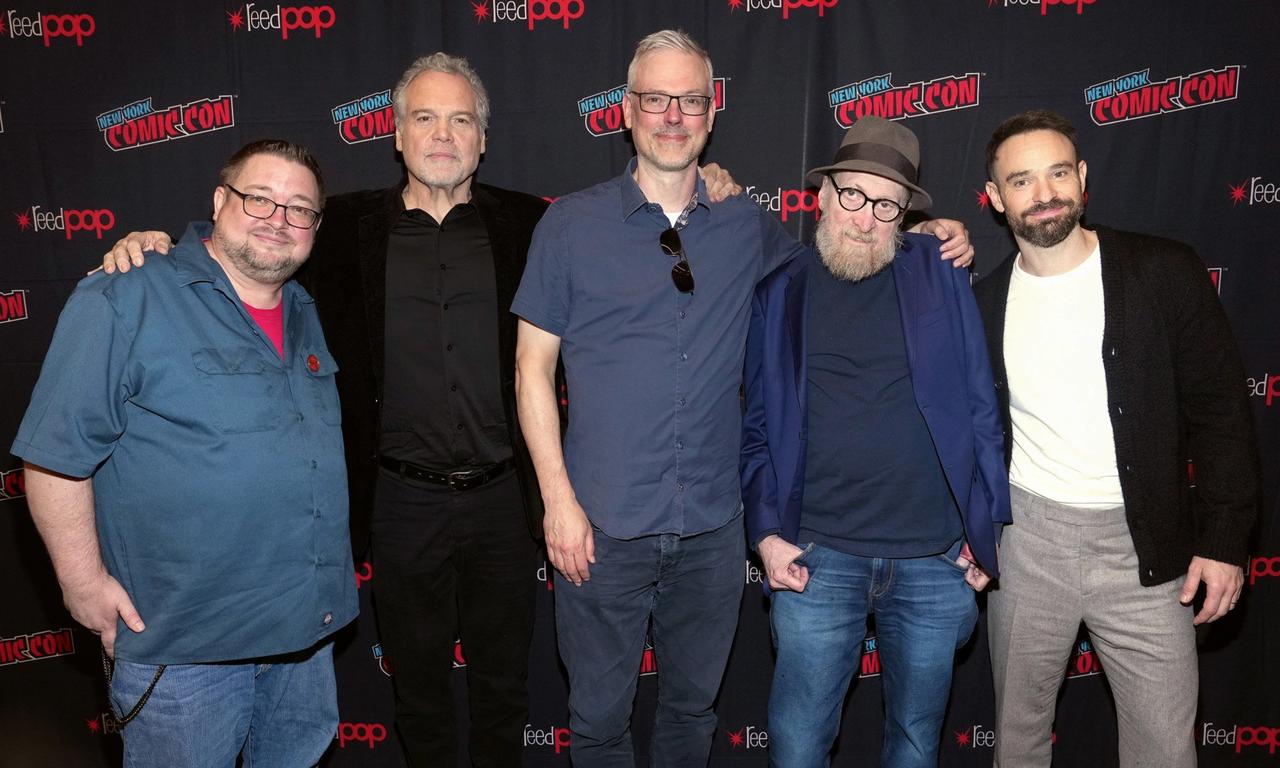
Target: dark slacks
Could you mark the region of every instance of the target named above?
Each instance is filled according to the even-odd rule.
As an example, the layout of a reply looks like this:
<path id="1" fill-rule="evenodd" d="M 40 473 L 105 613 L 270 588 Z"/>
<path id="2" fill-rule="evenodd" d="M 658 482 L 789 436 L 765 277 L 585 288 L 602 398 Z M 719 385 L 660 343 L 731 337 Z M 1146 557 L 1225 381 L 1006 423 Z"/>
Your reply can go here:
<path id="1" fill-rule="evenodd" d="M 373 595 L 380 640 L 391 664 L 395 693 L 395 723 L 410 766 L 457 766 L 456 726 L 451 676 L 455 639 L 460 637 L 466 662 L 470 714 L 469 747 L 473 766 L 520 766 L 527 709 L 528 654 L 533 622 L 536 546 L 528 531 L 518 482 L 514 469 L 480 487 L 463 491 L 403 478 L 380 469 L 372 526 Z"/>

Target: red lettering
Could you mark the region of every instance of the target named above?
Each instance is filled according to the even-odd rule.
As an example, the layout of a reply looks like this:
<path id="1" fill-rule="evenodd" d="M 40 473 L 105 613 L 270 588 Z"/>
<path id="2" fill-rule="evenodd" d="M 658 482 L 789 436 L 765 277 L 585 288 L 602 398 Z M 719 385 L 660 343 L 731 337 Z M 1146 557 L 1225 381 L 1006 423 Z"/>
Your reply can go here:
<path id="1" fill-rule="evenodd" d="M 818 17 L 823 17 L 825 10 L 835 6 L 839 0 L 783 0 L 782 9 L 782 15 L 784 19 L 788 19 L 791 9 L 808 8 L 818 8 Z"/>
<path id="2" fill-rule="evenodd" d="M 27 310 L 25 304 L 25 290 L 16 289 L 6 293 L 0 291 L 0 322 L 7 322 L 27 318 Z M 3 473 L 3 495 L 9 497 L 22 496 L 23 492 L 21 487 L 23 482 L 22 469 L 16 469 Z M 15 488 L 10 488 L 12 482 Z"/>
<path id="3" fill-rule="evenodd" d="M 375 744 L 384 741 L 387 736 L 387 731 L 384 725 L 380 723 L 353 723 L 343 722 L 338 725 L 337 737 L 340 748 L 345 748 L 347 741 L 366 742 L 371 750 Z"/>
<path id="4" fill-rule="evenodd" d="M 623 112 L 620 104 L 592 111 L 586 117 L 588 131 L 595 136 L 602 136 L 619 132 L 623 126 Z"/>
<path id="5" fill-rule="evenodd" d="M 1236 726 L 1236 753 L 1240 753 L 1244 746 L 1267 746 L 1269 754 L 1274 754 L 1280 743 L 1280 728 L 1271 728 L 1263 726 Z"/>
<path id="6" fill-rule="evenodd" d="M 1273 398 L 1280 397 L 1280 375 L 1268 375 L 1266 382 L 1266 390 L 1265 405 L 1269 407 L 1272 403 Z"/>
<path id="7" fill-rule="evenodd" d="M 571 21 L 581 18 L 585 9 L 583 0 L 528 0 L 528 30 L 534 30 L 535 22 L 544 20 L 561 21 L 564 29 L 569 29 Z"/>
<path id="8" fill-rule="evenodd" d="M 1042 0 L 1041 5 L 1041 10 L 1042 16 L 1047 14 L 1047 10 L 1048 6 L 1061 4 L 1068 6 L 1075 5 L 1077 15 L 1082 15 L 1084 5 L 1093 5 L 1097 0 Z"/>
<path id="9" fill-rule="evenodd" d="M 555 727 L 553 730 L 553 742 L 555 754 L 560 754 L 562 748 L 567 749 L 570 747 L 571 741 L 570 729 L 562 727 Z"/>
<path id="10" fill-rule="evenodd" d="M 783 222 L 787 221 L 790 214 L 794 214 L 802 212 L 817 212 L 819 206 L 818 195 L 809 189 L 799 190 L 789 189 L 791 190 L 782 190 L 780 204 L 780 217 Z"/>
<path id="11" fill-rule="evenodd" d="M 1255 557 L 1250 559 L 1250 577 L 1249 582 L 1251 586 L 1255 583 L 1258 578 L 1273 577 L 1280 577 L 1280 557 Z"/>
<path id="12" fill-rule="evenodd" d="M 115 224 L 114 213 L 108 209 L 100 209 L 96 210 L 65 210 L 65 238 L 69 240 L 75 231 L 91 231 L 96 233 L 97 239 L 101 239 L 104 231 L 112 229 Z"/>
<path id="13" fill-rule="evenodd" d="M 75 37 L 77 47 L 82 47 L 84 38 L 94 35 L 96 28 L 96 23 L 93 16 L 86 14 L 41 14 L 41 21 L 43 32 L 44 46 L 49 48 L 51 39 L 57 37 Z"/>
<path id="14" fill-rule="evenodd" d="M 331 28 L 335 24 L 336 14 L 332 7 L 327 5 L 318 7 L 306 6 L 281 8 L 281 31 L 283 39 L 288 39 L 290 30 L 314 30 L 314 35 L 317 39 L 321 37 L 323 30 Z"/>

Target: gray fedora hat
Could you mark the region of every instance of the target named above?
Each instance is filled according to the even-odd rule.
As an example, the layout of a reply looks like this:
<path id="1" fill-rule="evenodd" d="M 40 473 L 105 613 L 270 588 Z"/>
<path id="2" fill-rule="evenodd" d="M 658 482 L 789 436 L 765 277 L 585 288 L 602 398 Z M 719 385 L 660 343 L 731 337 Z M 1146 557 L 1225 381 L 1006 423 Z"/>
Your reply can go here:
<path id="1" fill-rule="evenodd" d="M 806 183 L 820 188 L 824 176 L 837 171 L 859 171 L 883 177 L 903 185 L 913 192 L 907 207 L 912 210 L 920 210 L 932 206 L 931 196 L 918 185 L 919 145 L 916 135 L 903 124 L 868 115 L 857 121 L 846 133 L 832 164 L 813 169 L 806 175 Z"/>

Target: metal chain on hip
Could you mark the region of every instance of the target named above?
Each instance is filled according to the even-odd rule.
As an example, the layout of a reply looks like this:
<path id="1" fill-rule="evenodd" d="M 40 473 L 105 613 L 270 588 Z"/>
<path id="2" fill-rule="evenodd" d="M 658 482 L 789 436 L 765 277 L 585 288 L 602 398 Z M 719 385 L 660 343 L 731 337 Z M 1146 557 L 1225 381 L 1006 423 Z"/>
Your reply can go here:
<path id="1" fill-rule="evenodd" d="M 159 665 L 150 683 L 134 707 L 126 715 L 121 716 L 116 713 L 110 695 L 110 688 L 113 676 L 114 662 L 106 653 L 105 648 L 100 648 L 103 662 L 103 668 L 108 690 L 108 710 L 117 723 L 118 727 L 122 728 L 137 717 L 149 699 L 156 685 L 168 665 Z"/>

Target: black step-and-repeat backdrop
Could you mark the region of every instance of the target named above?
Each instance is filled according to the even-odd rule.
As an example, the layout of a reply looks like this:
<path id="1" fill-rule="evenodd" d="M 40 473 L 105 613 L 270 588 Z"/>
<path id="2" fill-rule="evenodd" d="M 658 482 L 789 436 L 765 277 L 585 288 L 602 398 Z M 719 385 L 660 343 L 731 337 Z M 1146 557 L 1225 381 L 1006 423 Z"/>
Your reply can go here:
<path id="1" fill-rule="evenodd" d="M 74 284 L 121 233 L 146 227 L 180 233 L 187 220 L 207 215 L 218 164 L 248 139 L 282 135 L 314 149 L 334 191 L 387 186 L 399 179 L 388 90 L 413 57 L 441 49 L 469 57 L 487 83 L 494 106 L 481 180 L 553 198 L 618 173 L 633 152 L 620 121 L 626 67 L 636 40 L 657 28 L 682 27 L 706 45 L 715 61 L 717 121 L 707 157 L 728 167 L 751 195 L 801 238 L 811 235 L 817 200 L 802 182 L 805 169 L 828 161 L 846 125 L 868 113 L 906 121 L 922 138 L 924 182 L 936 202 L 932 214 L 965 220 L 978 251 L 977 274 L 988 272 L 1013 246 L 983 193 L 983 148 L 993 127 L 1012 112 L 1047 105 L 1074 120 L 1090 170 L 1088 220 L 1182 239 L 1196 246 L 1215 280 L 1244 355 L 1263 459 L 1266 494 L 1240 609 L 1199 633 L 1202 681 L 1195 739 L 1204 766 L 1275 765 L 1280 758 L 1280 539 L 1276 532 L 1280 438 L 1280 225 L 1280 6 L 1271 0 L 303 0 L 322 4 L 57 0 L 12 0 L 0 16 L 0 443 L 12 442 L 59 312 Z M 0 455 L 0 764 L 18 766 L 118 765 L 118 728 L 107 713 L 97 643 L 69 618 L 23 500 L 21 464 Z M 374 571 L 364 562 L 353 576 L 362 589 L 362 616 L 339 639 L 341 722 L 326 766 L 401 766 L 391 726 L 391 660 L 381 655 L 367 598 Z M 769 739 L 765 711 L 772 661 L 758 566 L 746 561 L 741 621 L 718 712 L 713 765 L 765 766 Z M 1099 662 L 1083 634 L 1067 667 L 1055 731 L 1058 766 L 1116 766 L 1114 712 Z M 528 766 L 567 766 L 569 749 L 564 680 L 554 645 L 551 584 L 544 568 L 528 575 L 541 583 L 530 681 L 532 703 L 524 738 Z M 943 766 L 989 766 L 995 740 L 986 641 L 982 633 L 961 653 L 942 741 Z M 836 765 L 876 765 L 882 725 L 876 640 L 869 635 L 847 707 Z M 642 663 L 634 741 L 644 752 L 661 664 L 649 650 Z M 455 652 L 459 708 L 464 706 L 465 646 Z"/>

